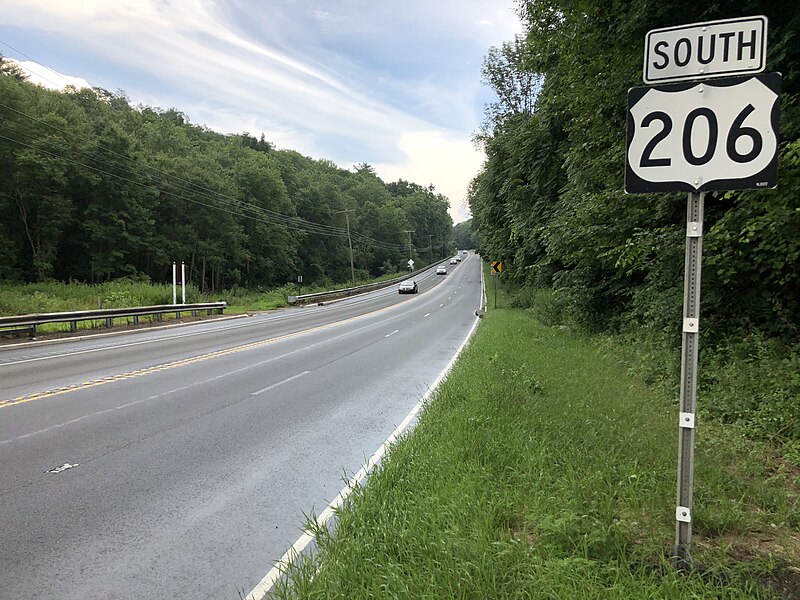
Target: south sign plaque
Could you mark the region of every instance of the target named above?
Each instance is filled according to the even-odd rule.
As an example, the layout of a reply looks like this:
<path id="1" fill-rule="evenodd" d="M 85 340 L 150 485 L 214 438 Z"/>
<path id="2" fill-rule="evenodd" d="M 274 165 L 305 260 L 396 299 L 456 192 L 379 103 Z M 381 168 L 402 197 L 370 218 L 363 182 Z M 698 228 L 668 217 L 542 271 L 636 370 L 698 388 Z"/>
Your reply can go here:
<path id="1" fill-rule="evenodd" d="M 642 193 L 679 191 L 696 192 L 744 189 L 769 189 L 777 186 L 777 158 L 779 119 L 780 73 L 767 73 L 749 77 L 732 78 L 631 89 L 628 96 L 625 192 Z"/>
<path id="2" fill-rule="evenodd" d="M 764 15 L 692 24 L 658 29 L 648 32 L 645 41 L 643 79 L 645 83 L 656 84 L 695 79 L 756 74 L 765 71 L 767 38 L 767 19 Z"/>

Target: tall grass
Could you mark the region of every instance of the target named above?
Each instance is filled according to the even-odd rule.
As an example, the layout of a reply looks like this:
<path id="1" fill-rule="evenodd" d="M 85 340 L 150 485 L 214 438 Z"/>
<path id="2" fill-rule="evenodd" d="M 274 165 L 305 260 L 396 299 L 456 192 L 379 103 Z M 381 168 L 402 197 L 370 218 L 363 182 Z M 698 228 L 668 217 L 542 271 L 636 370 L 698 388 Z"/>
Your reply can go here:
<path id="1" fill-rule="evenodd" d="M 0 283 L 0 316 L 58 312 L 104 308 L 119 308 L 172 304 L 172 284 L 157 284 L 125 279 L 110 282 L 94 285 L 77 282 L 64 283 L 58 282 L 23 284 Z M 265 310 L 288 306 L 288 296 L 297 294 L 298 287 L 294 284 L 287 284 L 281 287 L 267 290 L 253 290 L 245 288 L 234 288 L 211 293 L 202 293 L 194 285 L 186 285 L 186 303 L 224 301 L 228 304 L 227 311 L 234 313 Z M 302 289 L 303 294 L 327 291 L 349 287 L 349 282 L 338 284 L 329 282 L 324 285 L 305 285 Z M 357 285 L 382 281 L 398 277 L 400 273 L 392 273 L 377 278 L 357 280 Z M 178 302 L 182 299 L 180 285 L 177 289 Z"/>
<path id="2" fill-rule="evenodd" d="M 604 340 L 581 336 L 565 328 L 543 326 L 530 311 L 503 308 L 509 302 L 500 289 L 497 310 L 490 308 L 474 339 L 453 372 L 422 413 L 418 426 L 400 442 L 339 512 L 335 531 L 316 527 L 317 553 L 296 563 L 273 595 L 279 598 L 477 598 L 619 598 L 773 598 L 768 584 L 779 565 L 799 567 L 797 488 L 769 475 L 772 455 L 768 446 L 745 442 L 737 429 L 703 424 L 698 429 L 695 490 L 694 556 L 698 569 L 688 573 L 675 573 L 667 560 L 673 544 L 677 453 L 677 408 L 672 397 L 631 377 Z"/>
<path id="3" fill-rule="evenodd" d="M 157 284 L 128 279 L 119 280 L 95 285 L 76 282 L 65 283 L 55 282 L 28 284 L 0 283 L 0 316 L 61 312 L 105 308 L 121 308 L 172 304 L 172 286 L 168 284 Z M 225 301 L 227 314 L 239 314 L 256 311 L 265 311 L 288 306 L 288 296 L 297 294 L 298 288 L 292 283 L 278 288 L 266 290 L 253 290 L 245 288 L 234 288 L 211 293 L 201 293 L 195 286 L 186 285 L 186 304 Z M 337 284 L 329 283 L 325 285 L 303 286 L 303 294 L 327 291 L 349 287 L 351 283 Z M 40 333 L 59 333 L 69 331 L 70 325 L 66 323 L 44 324 L 37 328 Z M 77 327 L 81 330 L 105 328 L 105 320 L 78 322 Z M 400 275 L 396 273 L 373 279 L 357 281 L 357 285 L 391 279 Z M 114 324 L 131 325 L 132 319 L 114 319 Z M 176 295 L 179 303 L 182 299 L 181 290 L 178 286 Z M 175 315 L 167 313 L 162 317 L 170 321 Z M 140 322 L 155 321 L 155 317 L 146 317 Z"/>
<path id="4" fill-rule="evenodd" d="M 90 310 L 100 308 L 116 308 L 168 304 L 172 302 L 172 286 L 122 280 L 95 285 L 74 282 L 68 283 L 53 282 L 30 284 L 0 284 L 0 316 L 82 310 Z M 195 290 L 187 288 L 187 301 L 193 301 L 197 294 Z"/>

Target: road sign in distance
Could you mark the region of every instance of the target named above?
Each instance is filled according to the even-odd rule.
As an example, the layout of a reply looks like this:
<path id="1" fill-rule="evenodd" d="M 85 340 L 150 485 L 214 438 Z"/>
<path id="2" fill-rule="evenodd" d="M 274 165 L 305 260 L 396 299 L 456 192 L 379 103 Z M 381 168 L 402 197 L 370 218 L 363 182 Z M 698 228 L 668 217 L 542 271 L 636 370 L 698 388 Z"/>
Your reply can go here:
<path id="1" fill-rule="evenodd" d="M 764 71 L 766 62 L 767 30 L 767 18 L 763 16 L 750 17 L 692 24 L 653 30 L 646 35 L 645 42 L 643 78 L 645 83 L 654 84 L 715 77 L 730 77 L 736 75 L 751 75 Z"/>
<path id="2" fill-rule="evenodd" d="M 780 73 L 768 73 L 751 77 L 724 79 L 692 84 L 685 83 L 647 88 L 632 88 L 628 95 L 627 136 L 625 191 L 629 193 L 729 190 L 753 188 L 763 189 L 776 187 L 779 116 Z"/>
<path id="3" fill-rule="evenodd" d="M 492 273 L 496 273 L 498 274 L 502 273 L 503 267 L 503 262 L 501 261 L 491 261 Z"/>

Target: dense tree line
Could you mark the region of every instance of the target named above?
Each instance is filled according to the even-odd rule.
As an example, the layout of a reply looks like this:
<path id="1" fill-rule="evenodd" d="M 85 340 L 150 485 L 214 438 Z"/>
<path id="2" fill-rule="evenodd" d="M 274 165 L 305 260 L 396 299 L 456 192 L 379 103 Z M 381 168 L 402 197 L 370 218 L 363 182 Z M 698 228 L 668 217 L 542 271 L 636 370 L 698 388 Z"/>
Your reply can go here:
<path id="1" fill-rule="evenodd" d="M 458 223 L 453 228 L 453 239 L 458 249 L 476 249 L 478 246 L 478 240 L 472 226 L 472 219 Z"/>
<path id="2" fill-rule="evenodd" d="M 645 35 L 651 29 L 696 22 L 763 14 L 769 18 L 767 70 L 783 74 L 778 189 L 709 193 L 706 197 L 702 306 L 704 340 L 717 343 L 755 331 L 762 335 L 796 344 L 800 325 L 800 58 L 800 10 L 796 4 L 778 0 L 708 3 L 683 0 L 663 3 L 641 0 L 602 2 L 591 0 L 530 0 L 517 3 L 526 34 L 490 51 L 484 63 L 484 78 L 495 90 L 498 100 L 488 107 L 485 126 L 478 136 L 487 153 L 487 162 L 470 187 L 470 206 L 483 255 L 505 262 L 504 276 L 521 288 L 552 290 L 553 312 L 593 330 L 613 331 L 643 325 L 652 332 L 679 341 L 683 282 L 686 194 L 624 195 L 623 186 L 625 158 L 627 90 L 642 85 L 642 58 Z"/>
<path id="3" fill-rule="evenodd" d="M 126 96 L 99 89 L 51 91 L 29 83 L 13 63 L 0 61 L 0 280 L 29 282 L 47 280 L 100 282 L 122 277 L 159 281 L 170 281 L 172 262 L 186 261 L 191 270 L 191 281 L 206 291 L 232 286 L 271 287 L 293 281 L 301 273 L 307 282 L 347 282 L 351 276 L 347 223 L 348 219 L 357 279 L 405 270 L 410 251 L 417 265 L 452 252 L 448 200 L 432 188 L 404 181 L 384 183 L 368 164 L 358 164 L 353 173 L 325 160 L 315 160 L 246 134 L 222 135 L 192 124 L 180 111 L 131 106 Z"/>

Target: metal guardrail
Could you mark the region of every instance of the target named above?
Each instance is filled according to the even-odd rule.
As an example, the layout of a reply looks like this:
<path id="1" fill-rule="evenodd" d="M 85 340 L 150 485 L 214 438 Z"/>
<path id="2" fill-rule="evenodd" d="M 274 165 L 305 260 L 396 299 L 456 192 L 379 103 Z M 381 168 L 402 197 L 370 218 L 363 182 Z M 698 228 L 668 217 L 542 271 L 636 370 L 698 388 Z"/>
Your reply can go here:
<path id="1" fill-rule="evenodd" d="M 450 259 L 446 257 L 410 273 L 393 279 L 359 286 L 317 293 L 293 296 L 288 296 L 288 302 L 291 304 L 302 304 L 308 301 L 317 302 L 323 301 L 327 298 L 334 299 L 346 297 L 361 293 L 389 287 L 407 279 L 412 278 L 439 264 Z"/>
<path id="2" fill-rule="evenodd" d="M 139 317 L 154 315 L 159 322 L 166 313 L 174 313 L 178 319 L 182 313 L 190 312 L 195 317 L 199 311 L 205 310 L 209 316 L 215 311 L 222 314 L 227 302 L 213 302 L 213 303 L 166 305 L 112 309 L 106 309 L 52 313 L 47 313 L 0 317 L 0 335 L 11 333 L 26 331 L 31 339 L 35 339 L 37 326 L 50 323 L 70 323 L 70 332 L 77 332 L 77 322 L 86 321 L 105 320 L 106 327 L 112 327 L 113 319 L 132 317 L 134 326 L 139 323 Z"/>

